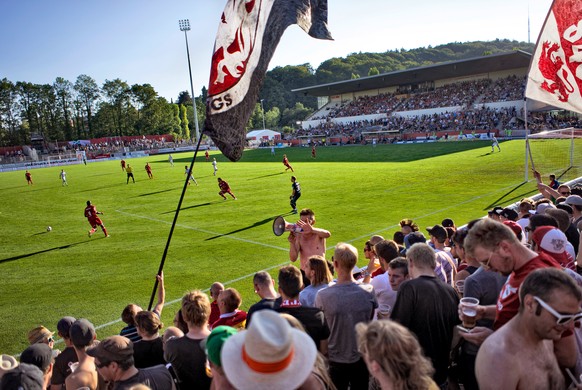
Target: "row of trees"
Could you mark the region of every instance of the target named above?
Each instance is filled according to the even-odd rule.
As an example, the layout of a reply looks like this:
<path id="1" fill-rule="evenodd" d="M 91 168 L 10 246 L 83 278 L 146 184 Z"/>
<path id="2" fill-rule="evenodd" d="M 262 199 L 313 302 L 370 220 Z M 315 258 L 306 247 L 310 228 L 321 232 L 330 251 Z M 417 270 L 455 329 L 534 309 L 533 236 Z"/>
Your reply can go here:
<path id="1" fill-rule="evenodd" d="M 194 114 L 191 96 L 187 91 L 180 93 L 176 102 L 169 102 L 158 94 L 150 84 L 137 84 L 131 85 L 119 79 L 106 80 L 101 87 L 89 75 L 79 75 L 74 83 L 60 77 L 52 84 L 36 84 L 20 81 L 15 83 L 5 78 L 0 81 L 0 146 L 30 144 L 31 137 L 38 135 L 48 142 L 116 136 L 162 134 L 172 134 L 178 139 L 189 139 L 194 133 Z M 269 128 L 279 128 L 281 119 L 292 125 L 296 119 L 304 119 L 310 112 L 299 103 L 297 109 L 286 109 L 282 114 L 278 107 L 273 107 L 264 113 L 265 123 Z M 200 130 L 205 118 L 205 101 L 207 92 L 204 88 L 196 103 Z M 261 105 L 257 103 L 255 110 L 248 124 L 248 128 L 262 128 L 263 116 Z"/>

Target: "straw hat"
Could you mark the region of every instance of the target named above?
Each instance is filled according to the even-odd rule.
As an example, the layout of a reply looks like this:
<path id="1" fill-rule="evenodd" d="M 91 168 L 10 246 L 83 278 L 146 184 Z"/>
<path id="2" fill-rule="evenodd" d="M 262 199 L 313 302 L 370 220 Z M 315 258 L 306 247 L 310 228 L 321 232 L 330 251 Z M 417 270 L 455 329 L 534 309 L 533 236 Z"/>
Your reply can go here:
<path id="1" fill-rule="evenodd" d="M 313 370 L 317 352 L 315 344 L 309 335 L 299 330 L 292 328 L 277 312 L 269 310 L 263 310 L 253 314 L 253 321 L 248 329 L 230 337 L 224 343 L 221 354 L 222 367 L 230 383 L 239 390 L 283 390 L 296 388 L 303 384 Z"/>

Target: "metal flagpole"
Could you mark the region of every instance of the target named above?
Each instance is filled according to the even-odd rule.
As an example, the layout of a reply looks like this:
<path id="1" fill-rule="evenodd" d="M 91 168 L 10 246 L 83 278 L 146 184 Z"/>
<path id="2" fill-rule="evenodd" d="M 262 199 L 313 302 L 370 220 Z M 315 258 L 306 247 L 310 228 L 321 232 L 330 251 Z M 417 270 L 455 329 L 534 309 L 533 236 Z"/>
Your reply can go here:
<path id="1" fill-rule="evenodd" d="M 198 153 L 202 137 L 199 137 L 192 161 L 191 162 L 189 170 L 190 174 L 186 176 L 183 188 L 178 204 L 171 227 L 165 248 L 162 257 L 157 274 L 161 275 L 164 266 L 171 240 L 181 207 L 188 186 L 189 178 L 193 171 L 193 167 Z M 148 311 L 150 311 L 152 307 L 158 285 L 158 281 L 156 277 L 152 293 L 148 306 Z"/>

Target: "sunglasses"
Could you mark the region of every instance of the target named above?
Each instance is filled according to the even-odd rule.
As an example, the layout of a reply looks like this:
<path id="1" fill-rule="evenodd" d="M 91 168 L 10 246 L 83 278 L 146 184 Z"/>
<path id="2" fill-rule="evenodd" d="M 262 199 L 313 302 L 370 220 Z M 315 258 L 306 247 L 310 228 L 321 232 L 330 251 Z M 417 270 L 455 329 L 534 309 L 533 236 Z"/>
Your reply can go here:
<path id="1" fill-rule="evenodd" d="M 556 318 L 556 324 L 564 326 L 569 324 L 570 322 L 574 321 L 574 322 L 578 321 L 582 319 L 582 312 L 574 314 L 565 315 L 561 314 L 556 311 L 548 304 L 538 297 L 534 296 L 533 298 L 546 310 Z"/>
<path id="2" fill-rule="evenodd" d="M 486 272 L 488 270 L 490 269 L 490 262 L 492 257 L 495 252 L 494 251 L 490 253 L 490 255 L 487 260 L 478 260 L 478 261 Z"/>
<path id="3" fill-rule="evenodd" d="M 56 340 L 52 337 L 49 337 L 47 340 L 48 343 L 54 342 Z"/>
<path id="4" fill-rule="evenodd" d="M 100 369 L 105 367 L 111 364 L 111 362 L 107 362 L 109 363 L 98 363 L 100 364 L 95 363 L 96 368 L 99 368 Z"/>
<path id="5" fill-rule="evenodd" d="M 572 193 L 568 191 L 569 192 L 561 192 L 559 193 L 564 196 L 568 196 Z"/>

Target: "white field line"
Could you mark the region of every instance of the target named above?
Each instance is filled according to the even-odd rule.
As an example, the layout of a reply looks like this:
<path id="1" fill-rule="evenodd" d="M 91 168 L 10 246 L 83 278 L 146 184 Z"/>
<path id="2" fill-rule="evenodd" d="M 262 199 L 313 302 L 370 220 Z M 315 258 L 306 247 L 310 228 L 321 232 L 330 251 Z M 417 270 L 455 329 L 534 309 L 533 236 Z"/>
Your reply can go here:
<path id="1" fill-rule="evenodd" d="M 245 239 L 233 236 L 181 224 L 177 224 L 176 226 L 213 235 L 245 242 L 288 252 L 288 248 L 280 247 L 255 241 Z M 514 184 L 497 190 L 492 192 L 471 198 L 459 203 L 419 216 L 412 218 L 415 220 L 420 220 L 447 210 L 458 208 L 458 206 L 469 203 L 482 198 L 514 187 Z M 171 224 L 171 222 L 140 215 L 129 213 L 119 210 L 114 211 L 131 217 L 144 219 L 165 224 Z M 392 229 L 399 225 L 391 225 L 374 232 L 345 241 L 349 243 Z M 226 286 L 244 279 L 254 276 L 255 273 L 251 273 L 223 283 Z M 96 330 L 104 328 L 121 322 L 120 318 L 107 323 L 96 326 Z M 181 297 L 165 303 L 165 307 L 181 301 Z M 278 264 L 265 269 L 266 271 L 280 267 L 288 263 L 287 262 Z M 56 343 L 63 342 L 60 338 Z M 326 249 L 331 249 L 335 246 L 331 246 Z M 205 289 L 204 292 L 210 291 Z"/>

